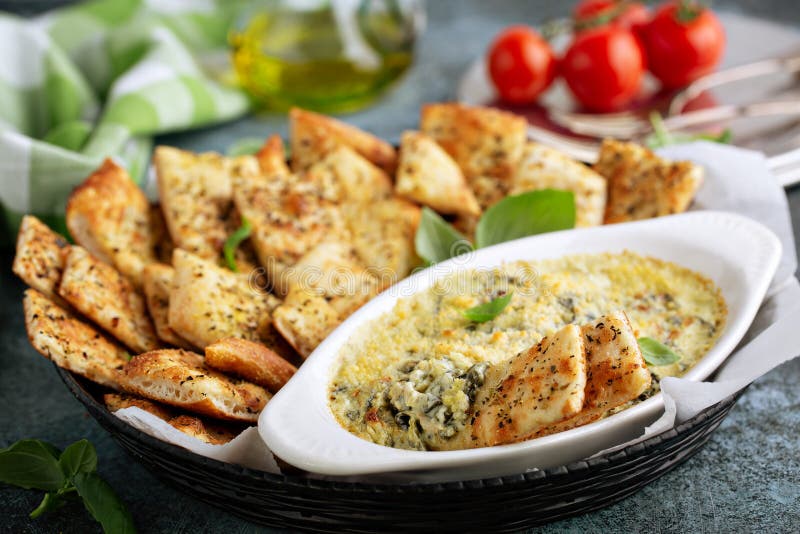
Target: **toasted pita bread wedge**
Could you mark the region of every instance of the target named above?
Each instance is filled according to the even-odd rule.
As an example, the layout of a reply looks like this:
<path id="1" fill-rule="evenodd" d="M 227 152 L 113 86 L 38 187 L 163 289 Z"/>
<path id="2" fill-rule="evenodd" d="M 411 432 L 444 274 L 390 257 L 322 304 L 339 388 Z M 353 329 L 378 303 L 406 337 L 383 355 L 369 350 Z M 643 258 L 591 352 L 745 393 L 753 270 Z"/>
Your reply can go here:
<path id="1" fill-rule="evenodd" d="M 601 317 L 591 324 L 581 327 L 587 353 L 587 379 L 583 409 L 573 417 L 537 432 L 536 437 L 566 430 L 590 423 L 602 417 L 610 410 L 631 401 L 647 390 L 651 384 L 651 375 L 641 354 L 636 337 L 628 319 L 624 312 L 619 311 Z"/>
<path id="2" fill-rule="evenodd" d="M 273 313 L 273 318 L 275 327 L 303 358 L 307 358 L 329 333 L 340 324 L 340 315 L 328 302 L 319 290 L 312 289 L 297 284 L 290 287 L 286 299 Z"/>
<path id="3" fill-rule="evenodd" d="M 273 135 L 267 139 L 265 143 L 256 155 L 262 174 L 268 176 L 275 176 L 273 175 L 285 176 L 290 174 L 290 170 L 287 164 L 283 140 L 279 135 Z"/>
<path id="4" fill-rule="evenodd" d="M 271 397 L 269 393 L 259 386 L 240 380 L 231 378 L 205 367 L 202 356 L 195 353 L 178 349 L 163 349 L 145 353 L 134 357 L 123 369 L 126 390 L 150 399 L 215 418 L 248 422 L 257 422 L 258 415 Z"/>
<path id="5" fill-rule="evenodd" d="M 291 270 L 291 275 L 287 277 L 290 284 L 306 285 L 311 289 L 318 289 L 342 320 L 351 314 L 368 300 L 380 291 L 378 279 L 362 265 L 352 246 L 340 240 L 330 239 L 319 244 L 301 259 Z"/>
<path id="6" fill-rule="evenodd" d="M 510 188 L 512 176 L 516 169 L 525 144 L 527 123 L 524 118 L 510 113 L 488 108 L 470 107 L 452 103 L 423 105 L 421 113 L 421 131 L 439 143 L 461 168 L 482 210 L 502 199 Z"/>
<path id="7" fill-rule="evenodd" d="M 673 162 L 663 159 L 641 145 L 611 140 L 604 140 L 594 170 L 608 180 L 608 198 L 605 214 L 605 223 L 613 223 L 644 219 L 683 212 L 687 210 L 702 182 L 703 176 L 703 168 L 688 161 Z"/>
<path id="8" fill-rule="evenodd" d="M 347 203 L 353 203 L 362 204 L 388 198 L 392 192 L 392 182 L 388 175 L 382 170 L 372 164 L 350 148 L 346 146 L 339 146 L 331 151 L 321 160 L 313 165 L 308 169 L 309 179 L 321 185 L 324 191 L 328 192 L 328 197 L 340 204 Z"/>
<path id="9" fill-rule="evenodd" d="M 469 215 L 457 215 L 452 222 L 453 227 L 470 241 L 474 241 L 477 225 L 480 219 L 480 217 Z"/>
<path id="10" fill-rule="evenodd" d="M 396 193 L 433 209 L 441 213 L 454 214 L 480 215 L 481 209 L 456 162 L 430 137 L 419 132 L 408 131 L 403 133 L 401 140 L 400 159 L 396 180 Z"/>
<path id="11" fill-rule="evenodd" d="M 115 412 L 122 409 L 132 407 L 136 407 L 145 411 L 163 420 L 168 421 L 175 416 L 174 410 L 169 407 L 147 399 L 133 395 L 116 393 L 109 393 L 102 396 L 107 409 L 111 412 Z"/>
<path id="12" fill-rule="evenodd" d="M 215 153 L 197 154 L 159 145 L 154 152 L 154 163 L 158 179 L 159 193 L 165 220 L 170 235 L 176 246 L 202 258 L 217 261 L 221 256 L 221 252 L 227 237 L 240 226 L 241 222 L 234 210 L 231 175 L 244 174 L 259 175 L 260 171 L 258 160 L 252 156 L 228 158 Z M 240 270 L 250 270 L 255 260 L 246 256 L 247 247 L 239 247 L 236 258 Z"/>
<path id="13" fill-rule="evenodd" d="M 22 220 L 19 231 L 16 246 L 16 253 L 12 267 L 13 272 L 18 276 L 29 286 L 40 292 L 56 303 L 63 307 L 67 305 L 57 293 L 63 270 L 64 264 L 62 255 L 64 248 L 68 246 L 66 239 L 53 231 L 36 217 L 29 215 L 25 215 Z"/>
<path id="14" fill-rule="evenodd" d="M 203 348 L 224 337 L 236 337 L 259 342 L 262 335 L 270 326 L 269 304 L 267 296 L 249 285 L 247 275 L 239 275 L 177 248 L 173 256 L 174 277 L 169 299 L 168 325 L 178 335 L 198 347 Z"/>
<path id="15" fill-rule="evenodd" d="M 142 285 L 141 273 L 145 265 L 156 261 L 154 236 L 151 230 L 150 207 L 144 192 L 131 180 L 126 170 L 115 163 L 110 159 L 106 159 L 103 164 L 70 194 L 66 209 L 66 224 L 74 240 L 99 259 L 114 266 L 138 287 Z"/>
<path id="16" fill-rule="evenodd" d="M 234 175 L 234 197 L 237 208 L 250 223 L 252 228 L 251 239 L 260 263 L 266 271 L 266 276 L 280 294 L 284 293 L 286 285 L 281 283 L 281 274 L 326 237 L 340 235 L 344 230 L 344 224 L 335 202 L 328 200 L 320 184 L 292 175 L 256 175 L 245 173 Z"/>
<path id="17" fill-rule="evenodd" d="M 391 145 L 368 133 L 353 126 L 329 117 L 298 108 L 292 108 L 289 113 L 290 140 L 292 153 L 292 168 L 296 173 L 305 170 L 339 146 L 348 146 L 375 165 L 392 174 L 396 166 L 396 152 Z"/>
<path id="18" fill-rule="evenodd" d="M 169 420 L 168 423 L 178 430 L 199 440 L 212 445 L 222 445 L 231 441 L 240 433 L 234 428 L 220 422 L 205 420 L 195 416 L 189 415 L 180 415 Z"/>
<path id="19" fill-rule="evenodd" d="M 65 266 L 58 293 L 73 307 L 127 346 L 135 353 L 156 349 L 160 346 L 153 326 L 147 312 L 144 298 L 139 294 L 131 281 L 110 265 L 101 261 L 80 246 L 70 246 L 65 256 Z"/>
<path id="20" fill-rule="evenodd" d="M 236 437 L 237 433 L 234 429 L 216 421 L 205 421 L 196 416 L 185 414 L 176 415 L 174 409 L 144 398 L 128 394 L 106 394 L 103 398 L 106 406 L 112 413 L 125 408 L 136 407 L 148 412 L 166 422 L 178 430 L 209 444 L 224 444 Z"/>
<path id="21" fill-rule="evenodd" d="M 361 262 L 379 281 L 379 287 L 383 289 L 404 278 L 420 263 L 415 250 L 414 239 L 421 215 L 419 207 L 398 197 L 394 197 L 361 206 L 344 206 L 343 211 L 351 237 L 351 241 Z"/>
<path id="22" fill-rule="evenodd" d="M 144 291 L 147 307 L 150 313 L 158 338 L 165 342 L 180 348 L 191 349 L 192 345 L 178 335 L 168 325 L 169 299 L 175 270 L 170 266 L 159 263 L 154 263 L 145 267 L 143 274 Z"/>
<path id="23" fill-rule="evenodd" d="M 296 373 L 296 367 L 281 357 L 275 352 L 263 344 L 236 338 L 225 338 L 205 347 L 205 364 L 220 371 L 238 376 L 262 386 L 275 393 Z"/>
<path id="24" fill-rule="evenodd" d="M 469 447 L 483 447 L 521 441 L 544 427 L 572 417 L 581 412 L 584 402 L 587 373 L 584 339 L 580 328 L 575 325 L 568 325 L 549 337 L 544 338 L 540 343 L 505 362 L 491 367 L 487 370 L 484 383 L 476 396 L 471 422 L 467 428 Z"/>
<path id="25" fill-rule="evenodd" d="M 294 347 L 291 345 L 277 329 L 273 321 L 261 336 L 260 343 L 269 348 L 279 356 L 288 362 L 296 366 L 301 365 L 304 360 Z"/>
<path id="26" fill-rule="evenodd" d="M 157 175 L 160 199 L 168 230 L 176 246 L 203 258 L 215 260 L 219 255 L 228 233 L 224 222 L 231 210 L 232 188 L 230 177 L 230 159 L 215 153 L 197 154 L 165 146 L 160 146 L 155 149 L 153 160 Z"/>
<path id="27" fill-rule="evenodd" d="M 175 246 L 167 229 L 161 206 L 157 204 L 150 205 L 150 230 L 153 237 L 156 261 L 166 264 L 171 263 L 172 255 Z"/>
<path id="28" fill-rule="evenodd" d="M 129 354 L 125 349 L 108 339 L 96 329 L 78 319 L 69 312 L 57 305 L 43 294 L 33 289 L 28 289 L 25 293 L 24 302 L 25 324 L 30 343 L 37 351 L 60 367 L 85 377 L 94 382 L 121 391 L 121 369 L 128 362 Z"/>
<path id="29" fill-rule="evenodd" d="M 570 191 L 574 193 L 576 212 L 576 227 L 596 226 L 602 224 L 605 211 L 606 197 L 606 180 L 590 168 L 558 151 L 540 144 L 531 142 L 526 144 L 522 157 L 512 179 L 512 185 L 509 194 L 514 195 L 530 191 L 545 189 L 553 189 Z"/>

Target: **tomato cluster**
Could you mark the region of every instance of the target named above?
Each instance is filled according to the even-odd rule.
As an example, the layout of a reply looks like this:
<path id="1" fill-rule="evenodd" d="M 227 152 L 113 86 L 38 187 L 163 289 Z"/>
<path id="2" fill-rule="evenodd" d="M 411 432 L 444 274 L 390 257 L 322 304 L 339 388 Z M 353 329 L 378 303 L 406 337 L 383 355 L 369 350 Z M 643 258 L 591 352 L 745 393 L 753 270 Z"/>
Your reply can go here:
<path id="1" fill-rule="evenodd" d="M 668 90 L 684 86 L 715 68 L 721 58 L 725 43 L 725 36 L 722 26 L 714 13 L 695 0 L 672 0 L 662 5 L 652 13 L 640 2 L 625 0 L 582 0 L 574 10 L 572 20 L 574 37 L 564 56 L 558 60 L 548 43 L 532 28 L 525 26 L 512 26 L 503 31 L 494 41 L 488 54 L 488 67 L 491 78 L 501 98 L 512 104 L 530 104 L 548 88 L 557 74 L 563 77 L 572 94 L 587 110 L 604 112 L 621 109 L 639 93 L 644 73 L 648 69 Z"/>

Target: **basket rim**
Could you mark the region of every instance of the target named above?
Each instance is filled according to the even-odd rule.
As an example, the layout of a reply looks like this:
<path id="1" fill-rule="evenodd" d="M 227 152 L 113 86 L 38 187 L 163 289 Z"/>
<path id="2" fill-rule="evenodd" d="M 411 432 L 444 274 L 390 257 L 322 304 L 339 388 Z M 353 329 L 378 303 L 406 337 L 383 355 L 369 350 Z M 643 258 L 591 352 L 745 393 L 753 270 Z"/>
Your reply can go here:
<path id="1" fill-rule="evenodd" d="M 705 409 L 690 419 L 664 432 L 618 450 L 559 466 L 506 476 L 447 482 L 416 482 L 400 483 L 335 481 L 293 474 L 276 474 L 206 457 L 174 444 L 156 438 L 130 425 L 107 410 L 83 385 L 80 378 L 54 364 L 58 374 L 68 389 L 106 430 L 122 434 L 164 454 L 222 474 L 253 479 L 307 489 L 324 489 L 349 490 L 355 492 L 393 492 L 402 493 L 417 492 L 422 493 L 469 489 L 480 489 L 488 486 L 525 484 L 545 480 L 551 481 L 566 478 L 580 477 L 584 474 L 628 459 L 646 455 L 651 450 L 667 442 L 680 439 L 682 435 L 735 404 L 746 388 Z"/>

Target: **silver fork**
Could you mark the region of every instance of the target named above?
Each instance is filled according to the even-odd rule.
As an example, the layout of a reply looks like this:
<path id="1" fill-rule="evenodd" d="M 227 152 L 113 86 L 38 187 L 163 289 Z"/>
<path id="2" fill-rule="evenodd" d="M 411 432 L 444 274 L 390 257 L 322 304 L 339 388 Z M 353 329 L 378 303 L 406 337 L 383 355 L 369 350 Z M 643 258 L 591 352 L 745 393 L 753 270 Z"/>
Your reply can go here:
<path id="1" fill-rule="evenodd" d="M 795 115 L 800 113 L 800 100 L 776 100 L 743 104 L 723 105 L 701 109 L 663 118 L 663 125 L 667 130 L 676 131 L 717 122 L 740 118 Z M 603 116 L 587 114 L 578 114 L 559 111 L 551 111 L 549 116 L 553 122 L 562 126 L 577 134 L 601 138 L 608 137 L 625 140 L 643 137 L 654 130 L 650 120 L 627 113 L 611 114 Z"/>
<path id="2" fill-rule="evenodd" d="M 678 115 L 687 102 L 709 89 L 730 83 L 777 73 L 793 73 L 800 72 L 800 55 L 791 55 L 784 57 L 762 60 L 708 74 L 696 80 L 672 98 L 665 123 L 675 120 L 676 124 L 666 124 L 671 128 L 687 127 L 678 118 L 689 114 Z M 652 129 L 648 119 L 641 111 L 632 111 L 600 115 L 553 110 L 548 114 L 553 122 L 576 133 L 598 137 L 615 137 L 621 139 L 632 138 Z M 754 107 L 741 106 L 742 116 L 758 116 L 775 114 L 774 110 L 764 102 Z M 731 118 L 726 115 L 731 112 L 731 106 L 721 106 L 717 108 L 708 108 L 709 117 L 719 114 L 720 118 Z M 705 121 L 689 123 L 697 126 Z M 689 121 L 699 120 L 699 115 Z"/>
<path id="3" fill-rule="evenodd" d="M 556 133 L 546 129 L 530 125 L 527 131 L 529 139 L 549 146 L 581 161 L 592 163 L 596 162 L 600 146 L 600 142 L 582 140 Z M 800 182 L 800 147 L 767 158 L 767 165 L 779 183 L 783 187 L 789 187 Z"/>

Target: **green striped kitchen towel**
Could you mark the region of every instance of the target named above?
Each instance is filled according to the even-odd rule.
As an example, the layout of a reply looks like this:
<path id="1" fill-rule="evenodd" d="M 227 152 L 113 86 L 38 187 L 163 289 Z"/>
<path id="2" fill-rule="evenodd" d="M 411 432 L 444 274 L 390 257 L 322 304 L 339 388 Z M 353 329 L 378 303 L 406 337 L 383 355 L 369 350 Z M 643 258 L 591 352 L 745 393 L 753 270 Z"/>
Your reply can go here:
<path id="1" fill-rule="evenodd" d="M 138 181 L 148 166 L 152 135 L 233 119 L 247 112 L 250 104 L 246 96 L 237 89 L 218 83 L 209 72 L 209 65 L 225 63 L 227 32 L 241 2 L 221 0 L 97 0 L 51 12 L 33 20 L 0 14 L 0 209 L 3 213 L 0 240 L 8 241 L 15 233 L 22 214 L 33 213 L 60 229 L 68 193 L 107 157 L 113 157 L 127 167 L 132 177 Z"/>

